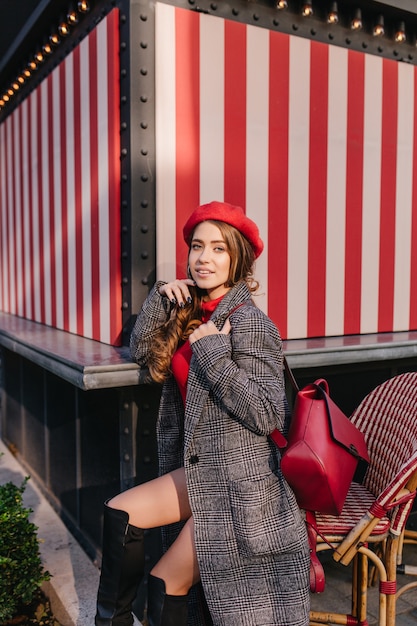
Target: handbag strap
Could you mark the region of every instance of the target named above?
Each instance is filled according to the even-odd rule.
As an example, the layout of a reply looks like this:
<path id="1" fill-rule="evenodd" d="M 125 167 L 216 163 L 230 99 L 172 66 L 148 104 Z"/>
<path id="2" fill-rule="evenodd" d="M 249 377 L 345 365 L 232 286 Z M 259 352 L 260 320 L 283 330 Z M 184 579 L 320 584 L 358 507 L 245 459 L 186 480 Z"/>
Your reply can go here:
<path id="1" fill-rule="evenodd" d="M 291 369 L 285 356 L 285 354 L 283 358 L 284 363 L 284 367 L 287 375 L 295 392 L 298 393 L 299 391 L 300 390 L 293 373 Z"/>

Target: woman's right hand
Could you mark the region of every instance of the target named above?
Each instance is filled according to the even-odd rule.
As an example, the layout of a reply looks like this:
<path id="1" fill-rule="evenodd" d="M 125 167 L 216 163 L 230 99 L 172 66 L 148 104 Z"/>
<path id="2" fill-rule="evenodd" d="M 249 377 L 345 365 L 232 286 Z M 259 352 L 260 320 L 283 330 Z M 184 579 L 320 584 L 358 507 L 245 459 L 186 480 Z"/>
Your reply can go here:
<path id="1" fill-rule="evenodd" d="M 192 298 L 188 286 L 194 286 L 195 282 L 191 279 L 178 279 L 172 282 L 164 284 L 159 287 L 159 293 L 163 296 L 167 297 L 173 305 L 177 304 L 181 307 L 192 302 Z"/>

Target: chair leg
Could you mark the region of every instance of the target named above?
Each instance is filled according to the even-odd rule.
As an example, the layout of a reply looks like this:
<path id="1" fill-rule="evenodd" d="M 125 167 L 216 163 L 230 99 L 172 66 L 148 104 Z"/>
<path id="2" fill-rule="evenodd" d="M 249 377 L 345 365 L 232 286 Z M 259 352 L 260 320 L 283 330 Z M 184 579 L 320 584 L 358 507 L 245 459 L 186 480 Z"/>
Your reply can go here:
<path id="1" fill-rule="evenodd" d="M 386 622 L 387 626 L 395 626 L 396 618 L 396 593 L 397 571 L 397 558 L 400 540 L 398 536 L 389 536 L 386 543 L 385 560 L 385 566 L 387 574 L 387 584 L 385 590 L 387 601 L 387 618 Z"/>
<path id="2" fill-rule="evenodd" d="M 359 623 L 365 623 L 367 616 L 367 602 L 368 580 L 368 560 L 365 554 L 358 553 L 357 557 L 358 563 L 358 574 L 357 597 L 357 618 Z"/>

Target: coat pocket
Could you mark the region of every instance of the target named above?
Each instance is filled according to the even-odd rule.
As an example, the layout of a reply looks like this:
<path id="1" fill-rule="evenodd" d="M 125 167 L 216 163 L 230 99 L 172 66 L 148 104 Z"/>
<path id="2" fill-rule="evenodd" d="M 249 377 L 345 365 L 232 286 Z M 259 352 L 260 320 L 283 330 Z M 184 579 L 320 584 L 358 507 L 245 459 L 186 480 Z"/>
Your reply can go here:
<path id="1" fill-rule="evenodd" d="M 289 502 L 287 491 L 281 477 L 271 474 L 259 480 L 244 480 L 231 482 L 229 486 L 229 493 L 234 530 L 239 552 L 243 556 L 249 557 L 288 552 L 299 550 L 305 535 L 304 525 L 298 508 L 293 509 L 293 504 Z"/>

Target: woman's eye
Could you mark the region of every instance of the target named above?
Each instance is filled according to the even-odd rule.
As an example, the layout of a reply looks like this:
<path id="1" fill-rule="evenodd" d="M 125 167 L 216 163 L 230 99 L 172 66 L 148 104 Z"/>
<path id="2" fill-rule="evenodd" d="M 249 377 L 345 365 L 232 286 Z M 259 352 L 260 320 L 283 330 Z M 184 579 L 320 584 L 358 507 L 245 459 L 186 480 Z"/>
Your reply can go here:
<path id="1" fill-rule="evenodd" d="M 194 245 L 193 243 L 191 247 L 193 250 L 197 250 L 201 248 L 201 245 L 199 244 L 194 243 Z"/>

